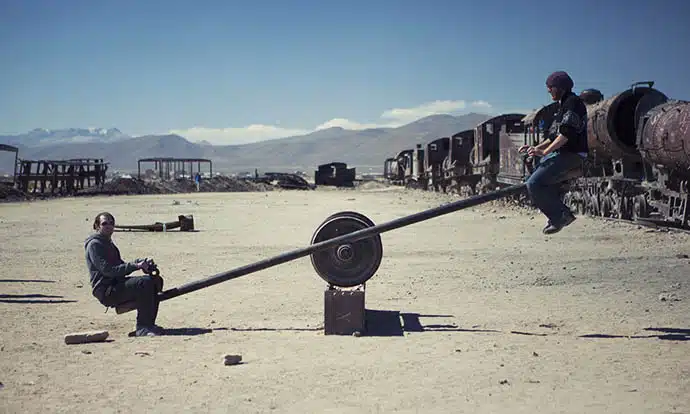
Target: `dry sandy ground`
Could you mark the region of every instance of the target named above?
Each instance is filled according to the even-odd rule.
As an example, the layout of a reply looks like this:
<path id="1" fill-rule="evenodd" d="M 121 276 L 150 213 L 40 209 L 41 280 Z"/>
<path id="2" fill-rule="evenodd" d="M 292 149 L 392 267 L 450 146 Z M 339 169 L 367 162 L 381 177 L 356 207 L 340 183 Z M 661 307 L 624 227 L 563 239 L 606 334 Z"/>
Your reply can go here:
<path id="1" fill-rule="evenodd" d="M 158 322 L 176 335 L 152 338 L 129 338 L 135 314 L 107 312 L 90 294 L 82 246 L 95 212 L 110 210 L 122 225 L 174 220 L 178 214 L 193 214 L 199 233 L 118 233 L 114 237 L 125 259 L 149 255 L 159 263 L 168 288 L 307 245 L 315 229 L 331 212 L 357 210 L 379 223 L 441 204 L 445 198 L 434 194 L 375 188 L 369 189 L 83 198 L 0 205 L 0 312 L 0 412 L 54 412 L 303 412 L 640 413 L 690 413 L 690 258 L 690 235 L 580 217 L 568 230 L 548 238 L 540 233 L 544 219 L 532 212 L 488 204 L 382 234 L 385 254 L 378 274 L 367 284 L 367 308 L 399 312 L 405 334 L 397 336 L 323 336 L 323 282 L 314 272 L 308 257 L 163 302 Z M 108 329 L 110 342 L 65 346 L 64 335 L 72 331 Z M 242 354 L 242 365 L 224 366 L 224 354 Z"/>

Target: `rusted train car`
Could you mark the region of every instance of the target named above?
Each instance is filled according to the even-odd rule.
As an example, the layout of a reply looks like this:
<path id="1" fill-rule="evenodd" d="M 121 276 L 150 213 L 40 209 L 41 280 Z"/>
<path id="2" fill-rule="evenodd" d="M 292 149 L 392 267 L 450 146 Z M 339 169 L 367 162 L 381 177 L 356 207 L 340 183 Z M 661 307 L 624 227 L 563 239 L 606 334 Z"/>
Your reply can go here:
<path id="1" fill-rule="evenodd" d="M 682 100 L 671 100 L 662 92 L 653 87 L 653 82 L 635 83 L 629 88 L 608 98 L 588 105 L 588 142 L 590 151 L 584 170 L 584 176 L 576 181 L 564 198 L 565 203 L 573 210 L 583 214 L 617 218 L 654 221 L 662 224 L 689 228 L 688 191 L 688 181 L 690 177 L 690 103 Z"/>
<path id="2" fill-rule="evenodd" d="M 607 217 L 655 221 L 661 224 L 690 228 L 689 188 L 690 184 L 690 101 L 669 99 L 663 92 L 654 88 L 654 82 L 640 82 L 606 99 L 597 89 L 584 89 L 580 95 L 587 107 L 589 157 L 583 162 L 582 177 L 569 181 L 564 201 L 574 212 Z M 428 183 L 443 189 L 471 194 L 493 190 L 499 187 L 522 182 L 529 176 L 540 160 L 516 152 L 524 144 L 535 145 L 547 138 L 555 138 L 559 126 L 554 122 L 558 104 L 550 103 L 529 114 L 502 114 L 477 125 L 473 130 L 461 131 L 448 139 L 448 150 L 443 159 L 439 176 L 436 156 L 425 156 L 424 172 Z M 427 143 L 426 148 L 435 143 L 444 142 L 442 138 Z"/>
<path id="3" fill-rule="evenodd" d="M 504 165 L 501 161 L 501 156 L 507 157 L 517 153 L 517 149 L 521 146 L 524 140 L 524 125 L 522 121 L 526 114 L 510 113 L 497 116 L 483 122 L 475 127 L 474 148 L 471 155 L 472 172 L 481 176 L 478 186 L 475 191 L 481 193 L 494 190 L 503 183 L 511 183 L 506 179 L 511 176 L 516 167 L 510 166 L 510 161 Z"/>
<path id="4" fill-rule="evenodd" d="M 426 150 L 424 154 L 424 178 L 426 181 L 426 186 L 429 190 L 446 192 L 447 183 L 444 178 L 443 167 L 444 160 L 447 157 L 450 150 L 450 137 L 442 137 L 430 142 L 426 146 Z"/>
<path id="5" fill-rule="evenodd" d="M 353 187 L 356 176 L 356 168 L 348 168 L 346 163 L 340 162 L 330 162 L 332 163 L 319 165 L 314 174 L 315 184 L 325 186 L 348 187 Z"/>
<path id="6" fill-rule="evenodd" d="M 384 165 L 384 175 L 392 184 L 399 185 L 405 185 L 406 171 L 411 171 L 412 165 L 412 157 L 413 149 L 406 149 L 399 152 L 395 157 L 387 159 Z"/>
<path id="7" fill-rule="evenodd" d="M 448 155 L 444 158 L 443 165 L 443 178 L 447 191 L 462 194 L 473 194 L 477 184 L 481 179 L 481 175 L 477 174 L 473 174 L 471 159 L 471 155 L 474 148 L 474 129 L 469 129 L 457 133 L 450 137 L 450 145 Z"/>

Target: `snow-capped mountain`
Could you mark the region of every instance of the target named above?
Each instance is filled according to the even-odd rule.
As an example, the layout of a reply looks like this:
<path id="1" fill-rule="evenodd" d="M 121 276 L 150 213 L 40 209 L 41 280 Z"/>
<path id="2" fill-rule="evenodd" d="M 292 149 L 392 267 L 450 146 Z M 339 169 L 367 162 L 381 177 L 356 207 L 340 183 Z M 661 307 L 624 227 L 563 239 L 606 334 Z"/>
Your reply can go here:
<path id="1" fill-rule="evenodd" d="M 53 130 L 41 128 L 37 128 L 23 134 L 0 136 L 0 143 L 4 143 L 15 146 L 20 145 L 28 147 L 36 147 L 60 144 L 81 143 L 95 142 L 104 143 L 109 143 L 131 138 L 131 136 L 123 133 L 118 128 L 79 128 L 57 129 Z"/>

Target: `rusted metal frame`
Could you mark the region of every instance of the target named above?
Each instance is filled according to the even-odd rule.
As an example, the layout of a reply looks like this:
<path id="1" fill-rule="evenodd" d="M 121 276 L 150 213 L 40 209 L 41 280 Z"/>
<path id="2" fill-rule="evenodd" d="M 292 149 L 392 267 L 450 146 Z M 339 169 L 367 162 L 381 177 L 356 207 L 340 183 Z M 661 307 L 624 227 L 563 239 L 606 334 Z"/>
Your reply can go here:
<path id="1" fill-rule="evenodd" d="M 152 224 L 142 225 L 124 225 L 116 224 L 114 227 L 116 231 L 137 231 L 160 232 L 166 232 L 178 228 L 182 231 L 194 231 L 194 223 L 192 215 L 179 215 L 177 221 L 163 222 L 157 222 Z"/>
<path id="2" fill-rule="evenodd" d="M 141 164 L 152 162 L 154 163 L 154 170 L 158 171 L 159 178 L 163 179 L 163 169 L 165 165 L 165 179 L 169 179 L 171 166 L 175 172 L 181 166 L 184 170 L 186 163 L 189 163 L 190 171 L 190 177 L 193 176 L 194 170 L 194 163 L 197 163 L 197 172 L 201 174 L 201 163 L 207 163 L 209 166 L 209 174 L 212 178 L 213 174 L 212 160 L 204 158 L 185 158 L 163 157 L 151 157 L 147 158 L 142 158 L 137 161 L 138 167 L 138 173 L 137 178 L 141 179 Z"/>

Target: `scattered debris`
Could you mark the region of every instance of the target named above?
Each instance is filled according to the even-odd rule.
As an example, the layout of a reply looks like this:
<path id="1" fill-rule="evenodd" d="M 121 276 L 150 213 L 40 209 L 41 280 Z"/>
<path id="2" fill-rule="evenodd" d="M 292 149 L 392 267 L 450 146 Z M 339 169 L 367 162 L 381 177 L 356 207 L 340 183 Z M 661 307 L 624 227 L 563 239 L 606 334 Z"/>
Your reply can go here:
<path id="1" fill-rule="evenodd" d="M 135 195 L 136 194 L 157 194 L 188 193 L 197 192 L 196 185 L 194 182 L 188 179 L 179 179 L 169 180 L 129 178 L 120 177 L 107 182 L 100 188 L 95 187 L 82 191 L 81 194 Z M 269 191 L 271 188 L 260 183 L 255 183 L 248 180 L 224 176 L 216 176 L 202 180 L 199 187 L 199 192 L 244 192 Z"/>
<path id="2" fill-rule="evenodd" d="M 140 351 L 138 351 L 134 353 L 134 355 L 138 355 L 143 357 L 144 356 L 148 356 L 152 355 L 148 352 Z"/>
<path id="3" fill-rule="evenodd" d="M 665 293 L 661 293 L 658 298 L 661 301 L 680 301 L 680 299 L 675 295 L 677 294 L 673 293 L 663 292 Z"/>
<path id="4" fill-rule="evenodd" d="M 236 365 L 240 364 L 242 360 L 242 356 L 240 355 L 234 355 L 228 354 L 224 356 L 224 365 Z"/>
<path id="5" fill-rule="evenodd" d="M 65 335 L 64 340 L 66 344 L 77 344 L 95 342 L 103 342 L 109 336 L 109 332 L 106 330 L 99 331 L 91 331 L 72 333 Z"/>
<path id="6" fill-rule="evenodd" d="M 273 172 L 267 172 L 262 176 L 249 179 L 255 183 L 262 183 L 266 185 L 275 186 L 284 189 L 314 190 L 316 186 L 307 182 L 304 178 L 297 174 Z"/>
<path id="7" fill-rule="evenodd" d="M 126 231 L 138 231 L 161 232 L 167 232 L 167 231 L 179 228 L 179 231 L 186 232 L 195 232 L 193 215 L 189 214 L 190 215 L 178 215 L 178 220 L 170 222 L 164 222 L 166 223 L 158 222 L 147 225 L 127 225 L 115 224 L 115 230 Z"/>

